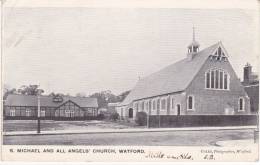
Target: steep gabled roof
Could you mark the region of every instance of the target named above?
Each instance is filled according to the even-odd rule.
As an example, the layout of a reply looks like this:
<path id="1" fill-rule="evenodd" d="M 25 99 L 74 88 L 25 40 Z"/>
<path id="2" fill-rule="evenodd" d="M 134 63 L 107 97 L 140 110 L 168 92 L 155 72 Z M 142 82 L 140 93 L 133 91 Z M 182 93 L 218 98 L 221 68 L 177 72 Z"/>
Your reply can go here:
<path id="1" fill-rule="evenodd" d="M 52 96 L 41 96 L 40 98 L 40 102 L 41 106 L 56 107 L 57 107 L 71 99 L 72 102 L 74 102 L 81 107 L 98 107 L 97 99 L 96 98 L 82 97 L 62 96 L 63 100 L 62 102 L 54 102 Z M 13 95 L 8 95 L 8 96 L 5 102 L 5 105 L 10 106 L 37 106 L 38 100 L 37 101 L 37 96 L 27 95 L 23 95 L 11 94 Z"/>
<path id="2" fill-rule="evenodd" d="M 206 60 L 218 47 L 222 45 L 221 42 L 219 42 L 197 53 L 195 57 L 191 60 L 186 57 L 186 58 L 168 66 L 163 69 L 148 76 L 138 81 L 136 85 L 130 93 L 119 106 L 127 105 L 134 100 L 136 100 L 160 95 L 177 92 L 185 90 L 199 71 L 202 66 Z"/>

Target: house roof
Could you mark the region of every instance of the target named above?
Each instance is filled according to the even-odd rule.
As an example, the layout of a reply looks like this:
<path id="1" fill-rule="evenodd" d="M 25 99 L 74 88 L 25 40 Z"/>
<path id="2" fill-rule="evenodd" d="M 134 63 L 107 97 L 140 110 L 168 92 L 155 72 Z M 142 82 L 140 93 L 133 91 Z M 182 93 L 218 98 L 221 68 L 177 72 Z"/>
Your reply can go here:
<path id="1" fill-rule="evenodd" d="M 108 103 L 108 106 L 118 106 L 116 105 L 120 104 L 120 102 L 116 102 L 114 103 Z"/>
<path id="2" fill-rule="evenodd" d="M 156 72 L 150 75 L 139 80 L 136 85 L 127 97 L 123 101 L 119 106 L 127 105 L 133 101 L 145 98 L 152 97 L 169 93 L 173 93 L 185 90 L 199 71 L 202 66 L 205 62 L 209 55 L 212 55 L 217 48 L 222 45 L 221 42 L 215 44 L 198 52 L 192 60 L 187 57 Z"/>
<path id="3" fill-rule="evenodd" d="M 82 97 L 62 96 L 63 100 L 62 102 L 54 102 L 53 100 L 53 96 L 41 96 L 40 98 L 40 102 L 41 106 L 57 107 L 66 102 L 70 100 L 75 103 L 79 105 L 81 107 L 98 107 L 97 99 L 96 98 Z M 5 105 L 10 106 L 37 106 L 38 104 L 37 96 L 27 95 L 23 95 L 11 94 L 13 95 L 8 95 L 8 96 L 5 102 Z"/>

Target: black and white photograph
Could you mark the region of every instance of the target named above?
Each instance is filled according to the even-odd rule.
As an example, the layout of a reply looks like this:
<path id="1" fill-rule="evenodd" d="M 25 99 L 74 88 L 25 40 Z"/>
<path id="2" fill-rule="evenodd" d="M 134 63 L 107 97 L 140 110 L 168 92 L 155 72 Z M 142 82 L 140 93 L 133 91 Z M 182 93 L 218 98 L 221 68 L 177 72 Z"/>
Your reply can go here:
<path id="1" fill-rule="evenodd" d="M 219 149 L 227 147 L 249 147 L 258 148 L 259 130 L 258 114 L 259 110 L 259 8 L 250 7 L 246 8 L 195 7 L 94 7 L 85 6 L 45 7 L 37 6 L 30 7 L 19 5 L 19 0 L 2 1 L 1 14 L 2 100 L 2 146 L 13 146 L 93 146 L 120 146 L 187 147 L 213 147 Z M 250 1 L 250 5 L 254 4 L 258 5 L 258 1 Z M 214 156 L 209 154 L 208 160 L 214 160 Z"/>

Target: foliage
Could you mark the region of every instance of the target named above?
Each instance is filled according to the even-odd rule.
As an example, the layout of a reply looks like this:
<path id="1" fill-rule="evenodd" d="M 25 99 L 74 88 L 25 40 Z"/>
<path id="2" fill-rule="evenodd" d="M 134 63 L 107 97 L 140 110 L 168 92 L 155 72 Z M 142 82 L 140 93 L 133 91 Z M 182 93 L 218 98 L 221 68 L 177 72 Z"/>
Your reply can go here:
<path id="1" fill-rule="evenodd" d="M 100 109 L 101 108 L 107 108 L 107 104 L 110 102 L 117 102 L 117 96 L 111 93 L 111 91 L 107 90 L 108 91 L 103 91 L 90 95 L 90 97 L 95 98 L 97 98 L 98 104 Z"/>
<path id="2" fill-rule="evenodd" d="M 119 119 L 119 114 L 115 112 L 111 114 L 110 117 L 111 120 L 115 121 Z"/>
<path id="3" fill-rule="evenodd" d="M 37 95 L 45 92 L 44 91 L 43 89 L 39 89 L 39 85 L 28 85 L 30 86 L 22 85 L 24 86 L 20 86 L 22 87 L 18 89 L 18 93 L 20 94 L 27 95 Z"/>
<path id="4" fill-rule="evenodd" d="M 135 121 L 139 126 L 143 126 L 147 124 L 147 114 L 144 112 L 137 112 L 136 116 Z"/>
<path id="5" fill-rule="evenodd" d="M 17 94 L 17 90 L 14 88 L 10 89 L 4 88 L 3 94 L 4 92 L 3 96 L 3 100 L 7 100 L 6 99 L 9 94 Z"/>
<path id="6" fill-rule="evenodd" d="M 112 103 L 119 102 L 123 101 L 125 97 L 129 94 L 130 91 L 123 92 L 123 93 L 118 96 L 117 96 L 110 91 L 111 90 L 105 90 L 107 91 L 103 91 L 95 93 L 89 96 L 89 97 L 96 98 L 97 98 L 98 104 L 100 109 L 101 108 L 107 108 L 108 103 Z"/>

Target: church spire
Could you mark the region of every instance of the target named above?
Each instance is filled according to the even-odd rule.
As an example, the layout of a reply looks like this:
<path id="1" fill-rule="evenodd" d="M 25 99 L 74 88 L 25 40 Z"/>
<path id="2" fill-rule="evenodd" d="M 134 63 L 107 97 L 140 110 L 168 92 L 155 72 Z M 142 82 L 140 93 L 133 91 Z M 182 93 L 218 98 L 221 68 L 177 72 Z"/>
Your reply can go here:
<path id="1" fill-rule="evenodd" d="M 195 36 L 195 28 L 193 25 L 193 31 L 192 42 L 191 43 L 188 47 L 188 56 L 191 56 L 193 59 L 193 57 L 199 50 L 199 46 L 200 46 L 198 42 L 196 41 Z"/>

